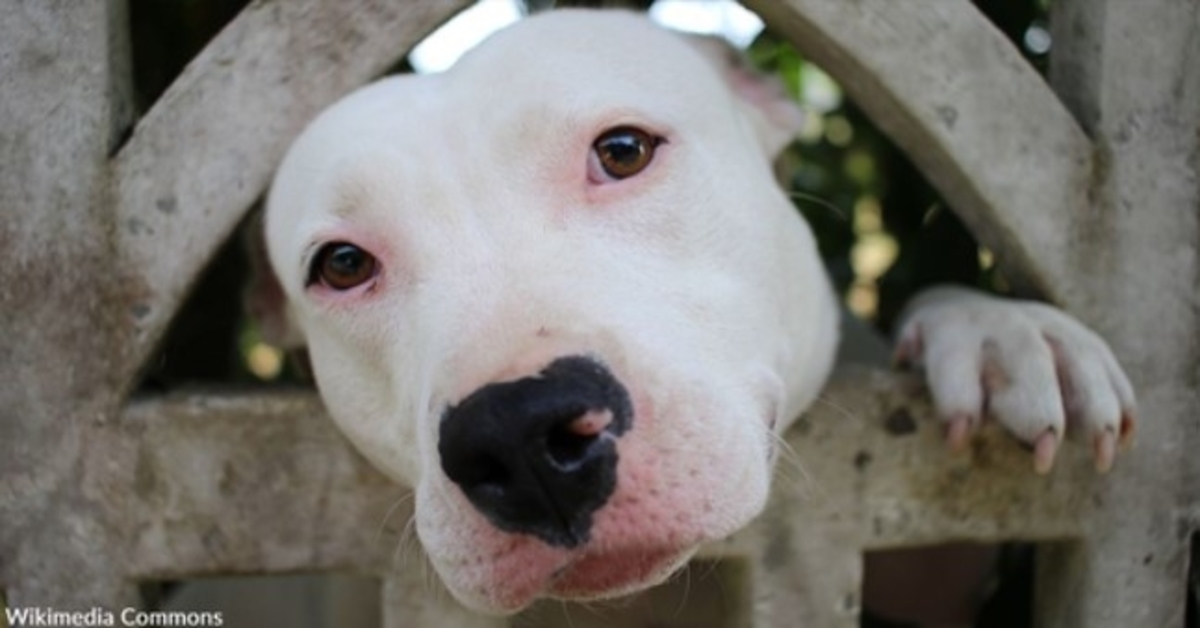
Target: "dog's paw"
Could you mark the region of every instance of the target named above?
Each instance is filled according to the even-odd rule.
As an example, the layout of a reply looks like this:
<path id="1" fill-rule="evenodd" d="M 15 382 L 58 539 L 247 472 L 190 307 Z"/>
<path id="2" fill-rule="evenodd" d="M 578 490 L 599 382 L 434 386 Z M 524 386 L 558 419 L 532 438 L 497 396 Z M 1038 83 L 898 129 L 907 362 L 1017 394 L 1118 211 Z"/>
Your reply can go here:
<path id="1" fill-rule="evenodd" d="M 938 414 L 947 423 L 947 440 L 952 449 L 962 449 L 984 418 L 995 419 L 1033 448 L 1035 469 L 1041 474 L 1049 471 L 1063 439 L 1069 432 L 1091 444 L 1097 470 L 1104 472 L 1111 468 L 1119 445 L 1130 443 L 1136 423 L 1136 401 L 1130 382 L 1103 339 L 1077 321 L 1057 309 L 1041 303 L 1001 299 L 959 288 L 937 288 L 921 294 L 910 306 L 900 328 L 895 353 L 896 362 L 923 368 Z"/>

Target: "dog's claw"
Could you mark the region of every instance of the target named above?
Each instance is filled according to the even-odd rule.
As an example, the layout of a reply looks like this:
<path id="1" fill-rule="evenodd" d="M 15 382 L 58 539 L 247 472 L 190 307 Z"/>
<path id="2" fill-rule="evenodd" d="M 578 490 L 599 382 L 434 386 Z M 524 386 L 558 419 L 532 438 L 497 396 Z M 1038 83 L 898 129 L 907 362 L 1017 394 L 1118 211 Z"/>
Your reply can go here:
<path id="1" fill-rule="evenodd" d="M 1034 442 L 1034 468 L 1037 473 L 1043 475 L 1048 474 L 1052 468 L 1059 446 L 1059 440 L 1057 434 L 1054 430 L 1047 430 L 1040 435 Z"/>
<path id="2" fill-rule="evenodd" d="M 902 318 L 894 358 L 899 362 L 917 355 L 937 412 L 946 421 L 945 438 L 951 452 L 966 448 L 979 421 L 992 420 L 1032 448 L 1035 470 L 1042 475 L 1051 471 L 1068 429 L 1083 436 L 1092 449 L 1096 470 L 1102 474 L 1113 467 L 1117 455 L 1132 443 L 1136 426 L 1136 397 L 1128 378 L 1105 341 L 1072 317 L 1046 304 L 987 296 L 967 289 L 943 286 L 929 289 L 916 297 Z"/>
<path id="3" fill-rule="evenodd" d="M 959 414 L 950 417 L 947 422 L 946 435 L 946 442 L 949 448 L 953 452 L 960 452 L 966 449 L 971 435 L 973 422 L 970 416 L 963 414 Z"/>
<path id="4" fill-rule="evenodd" d="M 911 328 L 904 332 L 897 343 L 892 355 L 892 368 L 897 368 L 915 365 L 920 362 L 922 351 L 922 345 L 920 327 L 914 324 Z"/>
<path id="5" fill-rule="evenodd" d="M 1119 431 L 1118 444 L 1123 448 L 1127 448 L 1133 445 L 1136 429 L 1137 418 L 1132 411 L 1124 411 L 1121 417 Z"/>
<path id="6" fill-rule="evenodd" d="M 1117 444 L 1117 436 L 1110 430 L 1105 430 L 1095 435 L 1093 442 L 1093 447 L 1096 471 L 1100 473 L 1106 473 L 1112 468 L 1116 454 Z"/>

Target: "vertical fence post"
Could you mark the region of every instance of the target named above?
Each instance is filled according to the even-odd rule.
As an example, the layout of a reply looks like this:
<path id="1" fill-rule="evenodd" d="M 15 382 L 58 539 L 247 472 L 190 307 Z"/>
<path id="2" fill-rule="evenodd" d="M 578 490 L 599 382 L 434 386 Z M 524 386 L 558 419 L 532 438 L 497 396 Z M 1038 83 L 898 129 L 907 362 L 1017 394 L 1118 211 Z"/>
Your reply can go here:
<path id="1" fill-rule="evenodd" d="M 0 14 L 0 90 L 4 94 L 0 112 L 0 543 L 0 576 L 13 606 L 54 604 L 60 607 L 120 606 L 135 601 L 136 587 L 120 578 L 117 531 L 96 506 L 107 497 L 90 484 L 81 458 L 95 431 L 114 418 L 122 383 L 111 377 L 124 336 L 115 295 L 127 289 L 113 273 L 112 229 L 108 200 L 108 157 L 130 120 L 128 18 L 124 1 L 6 0 Z"/>
<path id="2" fill-rule="evenodd" d="M 1042 626 L 1083 628 L 1101 626 L 1177 627 L 1183 625 L 1190 525 L 1186 515 L 1196 474 L 1196 412 L 1200 405 L 1200 309 L 1198 305 L 1200 229 L 1200 83 L 1200 5 L 1192 0 L 1059 0 L 1054 3 L 1051 82 L 1096 144 L 1096 164 L 1088 206 L 1078 209 L 1070 254 L 1074 284 L 1066 288 L 1080 315 L 1109 340 L 1133 378 L 1141 406 L 1138 445 L 1120 460 L 1111 475 L 1079 489 L 1104 506 L 1086 525 L 1085 539 L 1044 551 L 1039 570 L 1039 619 Z"/>

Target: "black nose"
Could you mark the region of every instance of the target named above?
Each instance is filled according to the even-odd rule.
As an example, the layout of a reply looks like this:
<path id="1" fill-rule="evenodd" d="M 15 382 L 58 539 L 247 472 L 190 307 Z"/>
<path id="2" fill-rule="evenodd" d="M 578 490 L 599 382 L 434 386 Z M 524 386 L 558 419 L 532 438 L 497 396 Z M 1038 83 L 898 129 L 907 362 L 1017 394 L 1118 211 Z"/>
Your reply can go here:
<path id="1" fill-rule="evenodd" d="M 531 534 L 554 546 L 571 547 L 587 542 L 594 512 L 604 505 L 615 489 L 618 457 L 615 440 L 630 428 L 633 412 L 627 391 L 600 362 L 585 356 L 571 356 L 555 360 L 536 376 L 484 386 L 448 409 L 441 420 L 438 449 L 444 473 L 461 488 L 471 503 L 497 528 L 511 532 Z"/>

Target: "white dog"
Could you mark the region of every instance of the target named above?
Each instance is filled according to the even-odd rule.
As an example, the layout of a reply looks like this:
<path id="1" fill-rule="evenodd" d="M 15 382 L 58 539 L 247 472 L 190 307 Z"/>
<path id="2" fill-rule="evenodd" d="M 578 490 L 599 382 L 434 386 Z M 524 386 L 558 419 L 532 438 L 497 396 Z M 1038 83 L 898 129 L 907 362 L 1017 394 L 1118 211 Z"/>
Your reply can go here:
<path id="1" fill-rule="evenodd" d="M 291 147 L 271 190 L 266 219 L 268 253 L 287 300 L 287 322 L 307 347 L 321 395 L 344 433 L 382 471 L 414 488 L 417 532 L 435 568 L 458 600 L 482 612 L 513 613 L 540 597 L 590 599 L 624 594 L 658 583 L 682 565 L 702 543 L 729 535 L 757 515 L 767 500 L 776 436 L 815 399 L 832 366 L 840 315 L 809 230 L 773 178 L 771 162 L 796 131 L 800 113 L 770 82 L 745 69 L 719 47 L 669 33 L 632 14 L 559 11 L 528 19 L 490 38 L 444 75 L 390 77 L 351 95 L 322 114 Z M 1131 428 L 1134 396 L 1104 342 L 1049 306 L 1003 301 L 962 291 L 938 291 L 920 299 L 904 329 L 899 354 L 924 365 L 953 444 L 961 444 L 986 411 L 1034 447 L 1037 468 L 1048 469 L 1067 425 L 1091 437 L 1100 469 L 1111 465 L 1117 440 Z"/>

